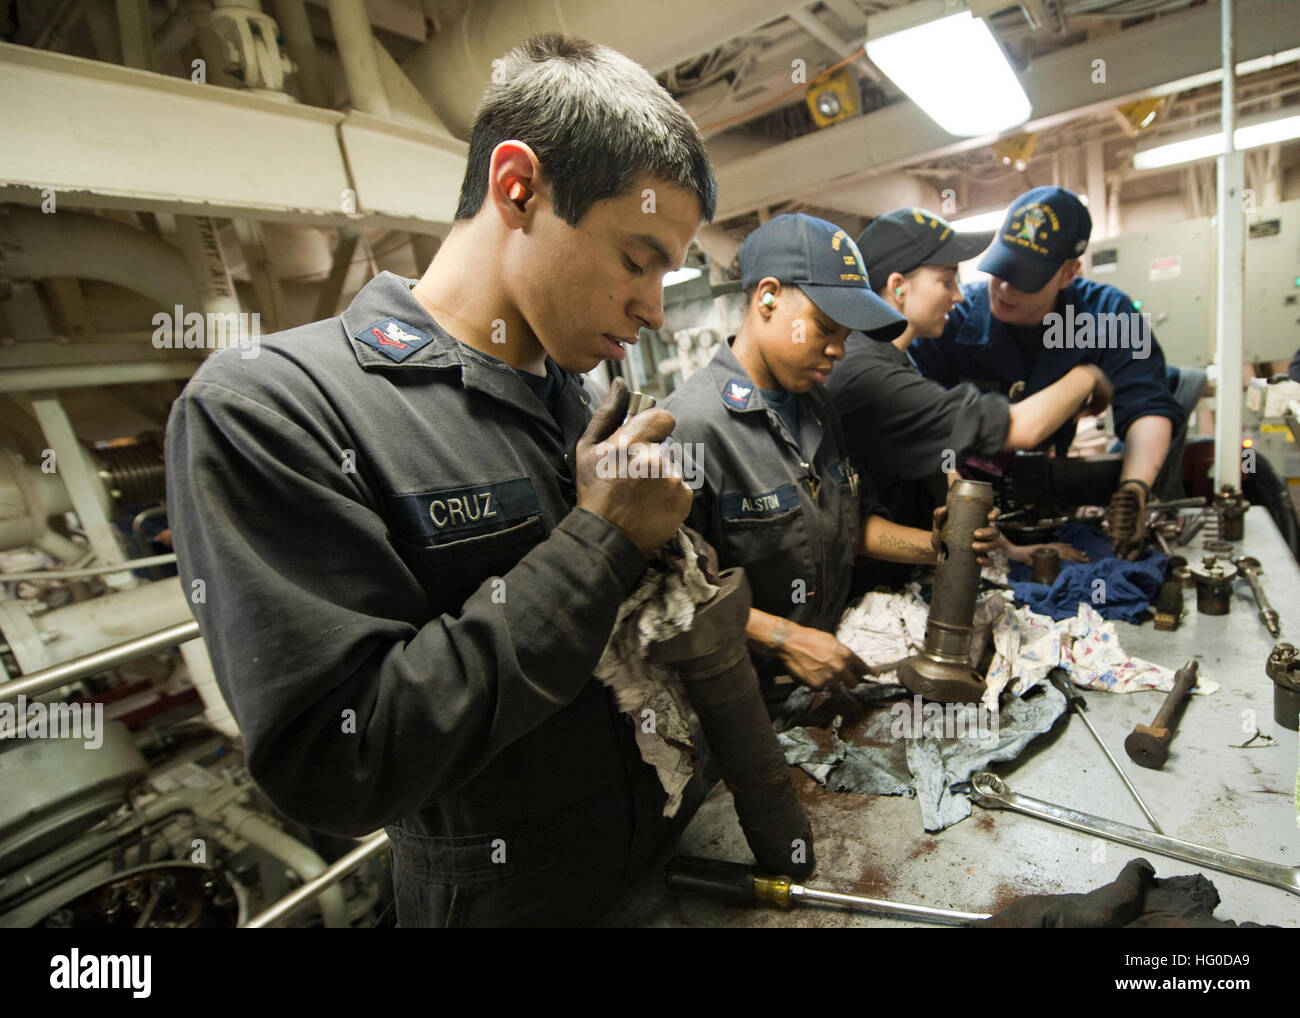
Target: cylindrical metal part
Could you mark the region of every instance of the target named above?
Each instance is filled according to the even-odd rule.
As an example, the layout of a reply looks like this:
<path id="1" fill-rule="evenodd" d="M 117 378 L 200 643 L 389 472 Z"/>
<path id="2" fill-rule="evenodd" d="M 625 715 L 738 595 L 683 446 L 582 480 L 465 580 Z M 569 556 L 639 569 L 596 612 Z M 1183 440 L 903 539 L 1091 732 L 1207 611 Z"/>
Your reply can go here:
<path id="1" fill-rule="evenodd" d="M 1059 553 L 1056 549 L 1048 547 L 1036 548 L 1032 555 L 1032 578 L 1035 583 L 1050 585 L 1054 582 L 1059 573 L 1060 567 L 1060 558 Z"/>
<path id="2" fill-rule="evenodd" d="M 652 660 L 677 669 L 718 770 L 732 795 L 743 832 L 760 868 L 802 880 L 815 868 L 811 826 L 790 779 L 789 769 L 760 694 L 758 679 L 747 649 L 744 630 L 752 600 L 743 568 L 722 571 L 714 598 L 698 608 L 691 630 L 652 646 Z"/>
<path id="3" fill-rule="evenodd" d="M 1191 659 L 1186 665 L 1175 673 L 1174 685 L 1150 726 L 1138 724 L 1125 740 L 1125 750 L 1133 761 L 1139 765 L 1153 769 L 1161 769 L 1168 758 L 1168 746 L 1173 737 L 1181 711 L 1189 698 L 1198 678 L 1199 663 Z"/>
<path id="4" fill-rule="evenodd" d="M 1241 492 L 1225 486 L 1216 494 L 1213 507 L 1219 518 L 1219 539 L 1226 541 L 1241 541 L 1244 535 L 1244 515 L 1249 506 Z"/>
<path id="5" fill-rule="evenodd" d="M 89 676 L 162 649 L 169 648 L 199 636 L 198 623 L 191 621 L 173 625 L 166 628 L 23 676 L 0 686 L 0 702 L 16 700 L 19 695 L 32 697 L 84 677 Z"/>
<path id="6" fill-rule="evenodd" d="M 644 410 L 652 408 L 657 404 L 654 397 L 638 391 L 630 391 L 629 400 L 624 422 Z"/>
<path id="7" fill-rule="evenodd" d="M 1274 683 L 1274 719 L 1277 724 L 1292 731 L 1300 730 L 1300 664 L 1297 660 L 1296 648 L 1288 643 L 1281 643 L 1274 647 L 1267 661 L 1266 673 Z"/>
<path id="8" fill-rule="evenodd" d="M 1251 589 L 1259 610 L 1258 617 L 1270 634 L 1275 638 L 1281 634 L 1278 614 L 1272 607 L 1264 591 L 1259 577 L 1262 567 L 1257 559 L 1248 556 L 1237 560 L 1236 564 L 1247 581 Z"/>
<path id="9" fill-rule="evenodd" d="M 989 483 L 962 479 L 949 488 L 947 498 L 947 517 L 943 529 L 923 652 L 903 663 L 899 671 L 901 681 L 911 691 L 934 700 L 949 702 L 977 701 L 983 695 L 984 683 L 973 671 L 970 659 L 971 629 L 980 577 L 980 566 L 972 546 L 975 531 L 987 525 L 987 517 L 993 503 L 993 488 Z"/>
<path id="10" fill-rule="evenodd" d="M 1197 591 L 1197 606 L 1200 613 L 1212 615 L 1228 615 L 1232 585 L 1237 573 L 1236 567 L 1230 563 L 1226 563 L 1212 556 L 1204 558 L 1202 566 L 1192 568 L 1190 572 L 1195 582 Z"/>

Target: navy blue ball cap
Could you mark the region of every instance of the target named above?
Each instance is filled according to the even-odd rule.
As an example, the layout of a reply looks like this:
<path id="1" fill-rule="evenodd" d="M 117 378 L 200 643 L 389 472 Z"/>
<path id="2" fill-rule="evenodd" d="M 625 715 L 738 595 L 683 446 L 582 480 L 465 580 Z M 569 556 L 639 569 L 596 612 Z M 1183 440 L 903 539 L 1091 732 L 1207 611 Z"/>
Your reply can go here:
<path id="1" fill-rule="evenodd" d="M 903 334 L 908 321 L 872 291 L 864 261 L 856 243 L 844 230 L 825 220 L 804 214 L 785 214 L 773 218 L 750 234 L 741 246 L 739 256 L 743 287 L 748 291 L 769 276 L 786 285 L 797 286 L 824 313 L 840 326 L 863 332 L 876 339 L 889 340 Z"/>
<path id="2" fill-rule="evenodd" d="M 869 277 L 877 288 L 884 287 L 890 275 L 895 272 L 905 274 L 925 265 L 952 265 L 972 259 L 986 249 L 993 240 L 994 231 L 958 232 L 940 216 L 923 208 L 903 207 L 884 214 L 875 218 L 857 239 L 866 260 Z"/>
<path id="3" fill-rule="evenodd" d="M 1024 193 L 1013 202 L 992 246 L 979 265 L 979 269 L 1005 281 L 1021 292 L 1033 293 L 1042 289 L 1066 261 L 1080 256 L 1088 245 L 1092 224 L 1089 212 L 1073 192 L 1057 187 L 1039 187 Z"/>

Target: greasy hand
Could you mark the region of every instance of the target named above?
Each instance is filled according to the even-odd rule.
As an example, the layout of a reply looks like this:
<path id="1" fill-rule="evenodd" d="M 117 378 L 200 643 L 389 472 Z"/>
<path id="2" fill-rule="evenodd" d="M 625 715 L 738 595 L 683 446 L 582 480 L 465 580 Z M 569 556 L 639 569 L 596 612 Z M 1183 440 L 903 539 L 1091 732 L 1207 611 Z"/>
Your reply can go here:
<path id="1" fill-rule="evenodd" d="M 790 632 L 784 644 L 777 652 L 794 678 L 815 689 L 832 689 L 856 686 L 860 678 L 872 671 L 865 663 L 831 634 L 815 629 L 790 624 Z"/>
<path id="2" fill-rule="evenodd" d="M 1099 366 L 1092 364 L 1083 364 L 1078 366 L 1094 376 L 1094 387 L 1089 397 L 1080 410 L 1078 415 L 1102 415 L 1110 405 L 1113 399 L 1114 391 L 1113 384 L 1105 373 Z"/>
<path id="3" fill-rule="evenodd" d="M 1027 565 L 1032 565 L 1032 555 L 1035 550 L 1041 548 L 1050 548 L 1056 550 L 1062 562 L 1068 561 L 1077 562 L 1089 562 L 1089 557 L 1085 553 L 1064 542 L 1055 542 L 1027 545 L 1016 545 L 1008 543 L 1004 549 L 1011 561 L 1017 562 Z"/>
<path id="4" fill-rule="evenodd" d="M 575 477 L 578 505 L 621 529 L 647 558 L 675 534 L 690 511 L 693 497 L 680 472 L 662 459 L 660 442 L 670 434 L 675 424 L 672 415 L 657 407 L 639 414 L 620 427 L 628 405 L 629 394 L 625 382 L 616 378 L 602 403 L 596 409 L 575 450 Z M 623 459 L 641 461 L 636 471 L 618 469 Z M 639 477 L 618 476 L 635 472 Z"/>
<path id="5" fill-rule="evenodd" d="M 1136 559 L 1141 550 L 1146 531 L 1146 493 L 1140 486 L 1125 483 L 1113 494 L 1108 507 L 1108 519 L 1113 552 L 1117 558 Z"/>
<path id="6" fill-rule="evenodd" d="M 994 506 L 988 513 L 988 526 L 975 530 L 971 547 L 975 551 L 978 563 L 982 566 L 992 565 L 988 553 L 998 544 L 1000 533 L 995 522 L 1001 510 Z M 938 556 L 942 547 L 942 532 L 947 516 L 947 505 L 937 507 L 932 518 L 931 546 Z"/>

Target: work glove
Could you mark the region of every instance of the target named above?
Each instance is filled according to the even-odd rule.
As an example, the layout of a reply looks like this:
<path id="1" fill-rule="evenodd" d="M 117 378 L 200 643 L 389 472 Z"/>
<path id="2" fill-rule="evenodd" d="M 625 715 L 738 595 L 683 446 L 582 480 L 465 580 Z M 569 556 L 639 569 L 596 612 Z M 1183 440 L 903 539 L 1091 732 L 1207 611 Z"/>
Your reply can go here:
<path id="1" fill-rule="evenodd" d="M 1146 508 L 1150 493 L 1149 487 L 1142 480 L 1128 479 L 1122 481 L 1110 500 L 1107 512 L 1113 554 L 1118 557 L 1130 560 L 1136 559 L 1141 550 L 1146 533 Z"/>

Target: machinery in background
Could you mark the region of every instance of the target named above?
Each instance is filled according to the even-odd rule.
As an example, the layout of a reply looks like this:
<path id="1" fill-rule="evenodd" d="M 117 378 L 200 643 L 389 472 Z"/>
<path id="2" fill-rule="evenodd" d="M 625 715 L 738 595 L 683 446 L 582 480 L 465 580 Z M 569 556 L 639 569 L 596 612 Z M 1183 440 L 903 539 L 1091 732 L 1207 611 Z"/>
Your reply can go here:
<path id="1" fill-rule="evenodd" d="M 219 690 L 189 605 L 202 591 L 184 591 L 174 572 L 174 555 L 156 555 L 155 536 L 166 527 L 161 437 L 146 435 L 87 446 L 76 438 L 56 394 L 31 400 L 48 449 L 40 462 L 28 462 L 16 451 L 0 449 L 0 927 L 194 927 L 239 925 L 320 876 L 355 843 L 308 830 L 277 814 L 244 767 L 239 731 Z M 374 853 L 288 918 L 294 925 L 371 925 L 392 898 L 386 860 Z"/>
<path id="2" fill-rule="evenodd" d="M 1280 375 L 1268 379 L 1252 379 L 1246 391 L 1243 412 L 1243 436 L 1246 449 L 1251 450 L 1271 464 L 1280 483 L 1286 486 L 1292 505 L 1300 513 L 1300 440 L 1289 425 L 1287 414 L 1292 405 L 1300 412 L 1300 383 Z"/>
<path id="3" fill-rule="evenodd" d="M 104 722 L 98 748 L 88 748 L 82 738 L 0 738 L 0 927 L 235 927 L 325 871 L 331 862 L 347 853 L 353 843 L 310 831 L 279 816 L 247 774 L 239 746 L 195 716 L 179 717 L 133 730 L 121 721 Z M 372 924 L 392 898 L 386 861 L 374 857 L 294 914 L 293 925 L 340 927 Z"/>

